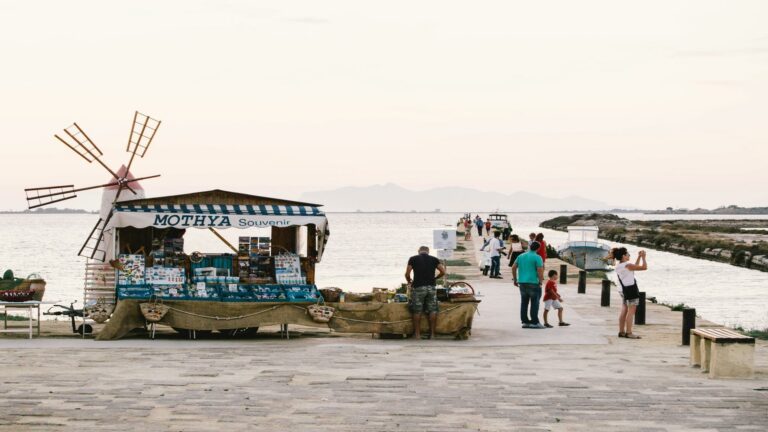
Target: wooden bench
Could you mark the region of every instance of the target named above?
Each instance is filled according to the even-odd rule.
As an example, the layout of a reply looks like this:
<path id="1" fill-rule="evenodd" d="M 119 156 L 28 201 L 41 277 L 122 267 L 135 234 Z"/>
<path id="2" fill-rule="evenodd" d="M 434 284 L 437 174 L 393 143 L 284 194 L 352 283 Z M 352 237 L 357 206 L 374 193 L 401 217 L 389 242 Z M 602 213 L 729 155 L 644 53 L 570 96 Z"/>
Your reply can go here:
<path id="1" fill-rule="evenodd" d="M 754 365 L 754 354 L 755 338 L 746 336 L 726 328 L 700 328 L 691 330 L 691 340 L 690 347 L 691 351 L 690 362 L 693 367 L 701 367 L 702 372 L 708 372 L 710 378 L 748 378 L 753 375 Z"/>

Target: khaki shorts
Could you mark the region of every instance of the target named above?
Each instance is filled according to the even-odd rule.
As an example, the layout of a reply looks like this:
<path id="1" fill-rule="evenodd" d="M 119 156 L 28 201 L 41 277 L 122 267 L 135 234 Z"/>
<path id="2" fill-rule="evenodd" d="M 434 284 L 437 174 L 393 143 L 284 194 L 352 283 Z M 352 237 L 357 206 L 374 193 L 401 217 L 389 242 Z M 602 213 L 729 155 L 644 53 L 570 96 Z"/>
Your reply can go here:
<path id="1" fill-rule="evenodd" d="M 562 307 L 561 303 L 557 300 L 545 300 L 544 303 L 545 310 L 549 310 L 553 308 L 556 309 L 561 309 Z"/>
<path id="2" fill-rule="evenodd" d="M 637 306 L 641 303 L 639 298 L 629 300 L 625 300 L 622 292 L 619 292 L 620 296 L 621 296 L 622 302 L 623 305 L 632 306 Z"/>
<path id="3" fill-rule="evenodd" d="M 411 297 L 409 305 L 412 314 L 419 314 L 423 312 L 430 313 L 438 313 L 438 305 L 436 295 L 436 288 L 433 286 L 421 286 L 412 288 L 411 293 Z"/>

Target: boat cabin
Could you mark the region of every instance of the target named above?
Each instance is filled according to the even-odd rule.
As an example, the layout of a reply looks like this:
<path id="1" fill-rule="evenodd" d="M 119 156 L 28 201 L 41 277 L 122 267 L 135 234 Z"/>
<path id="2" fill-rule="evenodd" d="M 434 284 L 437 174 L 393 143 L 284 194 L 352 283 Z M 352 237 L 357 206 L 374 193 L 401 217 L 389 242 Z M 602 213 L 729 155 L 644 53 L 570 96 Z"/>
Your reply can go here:
<path id="1" fill-rule="evenodd" d="M 567 226 L 568 236 L 568 242 L 592 242 L 596 243 L 600 240 L 598 238 L 599 228 L 596 226 Z"/>
<path id="2" fill-rule="evenodd" d="M 490 213 L 487 219 L 491 224 L 492 228 L 499 228 L 501 229 L 510 227 L 508 220 L 507 214 L 494 213 Z"/>

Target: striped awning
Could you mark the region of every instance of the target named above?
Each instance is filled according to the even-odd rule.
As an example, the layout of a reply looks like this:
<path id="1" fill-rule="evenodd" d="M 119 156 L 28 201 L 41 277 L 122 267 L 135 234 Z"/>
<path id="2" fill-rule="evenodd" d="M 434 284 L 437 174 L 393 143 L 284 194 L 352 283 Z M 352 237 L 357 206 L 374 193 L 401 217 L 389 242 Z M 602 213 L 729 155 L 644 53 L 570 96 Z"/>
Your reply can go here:
<path id="1" fill-rule="evenodd" d="M 116 212 L 153 213 L 199 214 L 249 215 L 290 216 L 324 216 L 324 213 L 318 207 L 308 206 L 261 205 L 245 205 L 201 204 L 189 205 L 182 204 L 178 205 L 128 205 L 118 204 L 114 207 Z"/>
<path id="2" fill-rule="evenodd" d="M 113 216 L 109 221 L 108 228 L 120 228 L 127 227 L 142 228 L 153 227 L 157 228 L 198 229 L 227 229 L 278 228 L 312 225 L 316 226 L 318 262 L 322 256 L 329 234 L 327 217 L 318 207 L 293 205 L 236 205 L 214 204 L 175 204 L 137 205 L 116 203 Z"/>

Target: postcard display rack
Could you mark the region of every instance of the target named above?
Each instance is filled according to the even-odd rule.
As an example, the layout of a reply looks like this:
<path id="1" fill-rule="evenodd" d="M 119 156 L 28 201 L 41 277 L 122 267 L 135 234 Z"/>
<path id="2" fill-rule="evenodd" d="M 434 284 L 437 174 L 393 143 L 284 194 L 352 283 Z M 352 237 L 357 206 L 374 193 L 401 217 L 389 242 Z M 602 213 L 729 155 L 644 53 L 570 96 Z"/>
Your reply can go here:
<path id="1" fill-rule="evenodd" d="M 197 262 L 189 262 L 183 254 L 183 242 L 181 238 L 163 242 L 162 247 L 154 242 L 150 267 L 144 255 L 130 254 L 118 255 L 119 264 L 117 272 L 117 294 L 119 299 L 149 299 L 153 297 L 166 300 L 190 300 L 238 302 L 318 302 L 319 296 L 316 286 L 306 283 L 306 276 L 302 275 L 299 254 L 285 253 L 270 257 L 271 243 L 269 237 L 240 237 L 238 256 L 227 254 L 206 254 Z"/>

